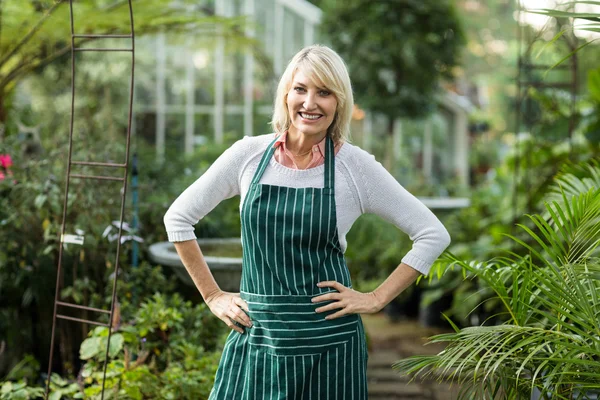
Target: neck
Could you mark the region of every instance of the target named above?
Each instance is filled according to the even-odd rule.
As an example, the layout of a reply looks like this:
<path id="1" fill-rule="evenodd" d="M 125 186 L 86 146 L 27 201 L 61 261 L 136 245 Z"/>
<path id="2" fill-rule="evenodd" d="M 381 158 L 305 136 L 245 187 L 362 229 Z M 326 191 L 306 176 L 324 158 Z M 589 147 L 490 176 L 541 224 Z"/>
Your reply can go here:
<path id="1" fill-rule="evenodd" d="M 312 147 L 324 139 L 327 133 L 325 132 L 313 135 L 308 135 L 304 133 L 294 129 L 289 129 L 287 134 L 286 143 L 286 148 L 296 154 L 300 154 L 308 152 L 312 149 Z"/>

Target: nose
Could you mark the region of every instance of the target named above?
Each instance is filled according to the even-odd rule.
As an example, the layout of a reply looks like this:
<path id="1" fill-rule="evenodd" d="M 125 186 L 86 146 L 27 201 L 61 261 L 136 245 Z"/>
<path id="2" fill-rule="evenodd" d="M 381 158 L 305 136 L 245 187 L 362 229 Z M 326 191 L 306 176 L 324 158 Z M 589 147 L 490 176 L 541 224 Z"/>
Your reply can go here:
<path id="1" fill-rule="evenodd" d="M 315 95 L 312 91 L 308 91 L 308 93 L 306 94 L 303 106 L 306 111 L 310 111 L 316 108 Z"/>

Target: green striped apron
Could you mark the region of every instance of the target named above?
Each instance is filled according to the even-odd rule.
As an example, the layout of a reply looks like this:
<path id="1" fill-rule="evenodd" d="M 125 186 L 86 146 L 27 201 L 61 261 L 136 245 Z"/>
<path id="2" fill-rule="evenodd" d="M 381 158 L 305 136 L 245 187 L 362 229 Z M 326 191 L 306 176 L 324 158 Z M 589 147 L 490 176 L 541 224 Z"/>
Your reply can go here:
<path id="1" fill-rule="evenodd" d="M 332 139 L 327 136 L 325 160 L 324 188 L 294 188 L 261 184 L 259 182 L 274 152 L 273 141 L 264 153 L 252 181 L 241 210 L 243 257 L 240 295 L 248 304 L 253 328 L 245 328 L 244 335 L 232 330 L 227 339 L 209 400 L 247 400 L 336 399 L 367 400 L 366 362 L 368 358 L 362 321 L 357 313 L 326 321 L 325 316 L 340 310 L 318 313 L 314 310 L 330 302 L 311 303 L 311 298 L 335 290 L 315 286 L 319 281 L 334 280 L 351 288 L 351 280 L 338 239 L 334 187 L 335 163 Z"/>

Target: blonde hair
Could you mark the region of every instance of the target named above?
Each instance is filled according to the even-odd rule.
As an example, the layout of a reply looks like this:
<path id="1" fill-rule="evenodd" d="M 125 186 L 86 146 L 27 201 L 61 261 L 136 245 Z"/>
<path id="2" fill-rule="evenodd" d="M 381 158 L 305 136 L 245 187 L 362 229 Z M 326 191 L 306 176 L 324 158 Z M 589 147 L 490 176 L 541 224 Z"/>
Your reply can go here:
<path id="1" fill-rule="evenodd" d="M 281 134 L 290 128 L 291 122 L 287 106 L 287 95 L 291 87 L 294 75 L 299 69 L 316 84 L 325 88 L 335 95 L 337 102 L 336 114 L 327 132 L 332 138 L 335 144 L 349 140 L 351 119 L 354 103 L 350 78 L 345 64 L 341 57 L 333 50 L 326 46 L 316 44 L 304 48 L 297 53 L 291 60 L 283 73 L 278 85 L 274 106 L 274 110 L 271 125 L 275 132 Z"/>

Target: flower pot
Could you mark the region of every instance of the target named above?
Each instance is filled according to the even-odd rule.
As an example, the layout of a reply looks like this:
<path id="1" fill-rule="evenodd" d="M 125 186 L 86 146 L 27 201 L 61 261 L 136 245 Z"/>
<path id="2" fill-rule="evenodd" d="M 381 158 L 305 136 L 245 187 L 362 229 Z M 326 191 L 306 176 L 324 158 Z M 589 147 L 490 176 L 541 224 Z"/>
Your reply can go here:
<path id="1" fill-rule="evenodd" d="M 225 291 L 235 292 L 239 292 L 242 271 L 241 242 L 241 238 L 212 238 L 210 239 L 198 239 L 197 241 L 203 252 L 205 260 L 211 272 L 220 288 Z M 190 286 L 194 286 L 194 283 L 178 255 L 172 242 L 160 242 L 150 245 L 149 249 L 150 259 L 154 262 L 161 265 L 172 268 L 181 281 Z"/>

